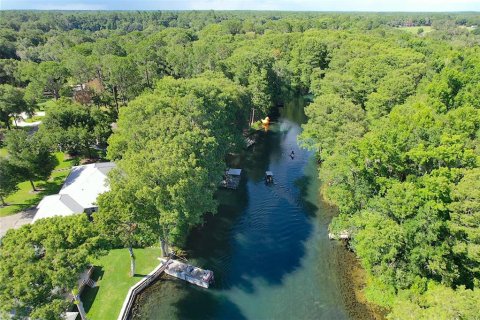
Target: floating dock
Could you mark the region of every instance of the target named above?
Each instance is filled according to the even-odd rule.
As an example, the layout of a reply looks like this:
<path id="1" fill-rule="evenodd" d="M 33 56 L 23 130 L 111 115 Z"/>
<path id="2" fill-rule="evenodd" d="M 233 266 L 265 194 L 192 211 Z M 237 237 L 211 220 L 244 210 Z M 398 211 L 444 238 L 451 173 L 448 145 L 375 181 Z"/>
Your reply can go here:
<path id="1" fill-rule="evenodd" d="M 237 189 L 240 183 L 242 170 L 238 169 L 231 168 L 226 171 L 224 178 L 220 183 L 220 186 L 225 188 L 232 189 Z"/>
<path id="2" fill-rule="evenodd" d="M 203 269 L 184 263 L 180 261 L 171 259 L 167 262 L 167 259 L 161 258 L 162 263 L 167 263 L 168 263 L 164 271 L 168 275 L 175 277 L 204 288 L 209 288 L 210 284 L 212 284 L 214 280 L 214 276 L 212 271 Z"/>

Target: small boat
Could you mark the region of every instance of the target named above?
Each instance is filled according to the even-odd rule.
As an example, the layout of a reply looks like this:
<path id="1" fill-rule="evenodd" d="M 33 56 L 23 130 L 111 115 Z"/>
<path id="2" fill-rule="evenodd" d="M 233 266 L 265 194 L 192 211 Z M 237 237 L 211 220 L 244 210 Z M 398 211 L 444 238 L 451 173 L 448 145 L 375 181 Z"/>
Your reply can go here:
<path id="1" fill-rule="evenodd" d="M 212 284 L 214 280 L 214 276 L 212 271 L 199 268 L 182 262 L 177 260 L 170 260 L 164 272 L 169 275 L 186 281 L 204 288 L 208 288 Z M 168 259 L 161 258 L 162 263 L 166 263 Z"/>
<path id="2" fill-rule="evenodd" d="M 273 183 L 273 173 L 270 171 L 266 171 L 265 174 L 265 182 L 268 184 Z"/>

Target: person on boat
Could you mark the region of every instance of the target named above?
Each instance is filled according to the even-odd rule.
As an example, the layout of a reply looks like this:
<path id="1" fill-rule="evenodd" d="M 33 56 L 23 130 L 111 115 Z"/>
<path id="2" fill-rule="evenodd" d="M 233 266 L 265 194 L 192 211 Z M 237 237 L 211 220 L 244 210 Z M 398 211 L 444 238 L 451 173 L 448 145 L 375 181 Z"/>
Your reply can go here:
<path id="1" fill-rule="evenodd" d="M 295 158 L 295 154 L 293 150 L 292 149 L 290 156 L 293 160 L 294 156 Z"/>

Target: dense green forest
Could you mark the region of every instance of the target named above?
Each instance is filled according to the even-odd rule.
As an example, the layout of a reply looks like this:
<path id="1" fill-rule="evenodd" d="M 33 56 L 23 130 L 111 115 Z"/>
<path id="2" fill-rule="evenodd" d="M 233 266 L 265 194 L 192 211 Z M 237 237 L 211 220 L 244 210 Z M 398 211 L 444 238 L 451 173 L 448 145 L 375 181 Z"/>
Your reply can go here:
<path id="1" fill-rule="evenodd" d="M 254 109 L 257 120 L 282 103 L 285 95 L 313 95 L 313 102 L 305 109 L 309 119 L 301 138 L 304 145 L 317 153 L 323 197 L 339 210 L 331 225 L 332 232 L 348 231 L 351 236 L 348 246 L 354 251 L 368 275 L 366 293 L 368 300 L 386 309 L 390 319 L 430 319 L 440 315 L 446 319 L 478 319 L 480 288 L 480 30 L 480 15 L 473 13 L 439 14 L 357 14 L 261 12 L 41 12 L 5 11 L 0 12 L 0 102 L 1 140 L 9 155 L 0 159 L 0 198 L 15 192 L 19 182 L 43 177 L 48 177 L 54 166 L 53 152 L 60 151 L 88 158 L 97 157 L 97 149 L 107 148 L 106 157 L 118 164 L 110 176 L 111 191 L 101 196 L 93 224 L 79 218 L 45 220 L 7 233 L 0 247 L 0 308 L 5 312 L 15 309 L 18 317 L 29 315 L 35 319 L 55 319 L 66 306 L 60 288 L 70 292 L 76 284 L 70 278 L 105 248 L 145 246 L 160 242 L 182 247 L 190 230 L 203 222 L 204 213 L 216 211 L 217 205 L 213 195 L 225 166 L 225 156 L 244 147 L 243 135 Z M 47 112 L 38 132 L 28 134 L 16 128 L 13 119 L 23 112 L 32 114 L 42 108 Z"/>

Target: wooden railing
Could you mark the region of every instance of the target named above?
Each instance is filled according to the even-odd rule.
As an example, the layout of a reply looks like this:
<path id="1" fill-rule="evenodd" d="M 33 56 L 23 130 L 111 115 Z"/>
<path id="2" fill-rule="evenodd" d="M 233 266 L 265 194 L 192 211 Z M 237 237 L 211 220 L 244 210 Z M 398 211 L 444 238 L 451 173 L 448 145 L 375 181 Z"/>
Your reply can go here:
<path id="1" fill-rule="evenodd" d="M 155 280 L 166 268 L 170 262 L 170 257 L 166 262 L 162 264 L 162 263 L 158 266 L 150 273 L 137 283 L 129 289 L 128 293 L 121 310 L 117 320 L 125 320 L 129 319 L 130 313 L 135 299 L 138 294 Z"/>

